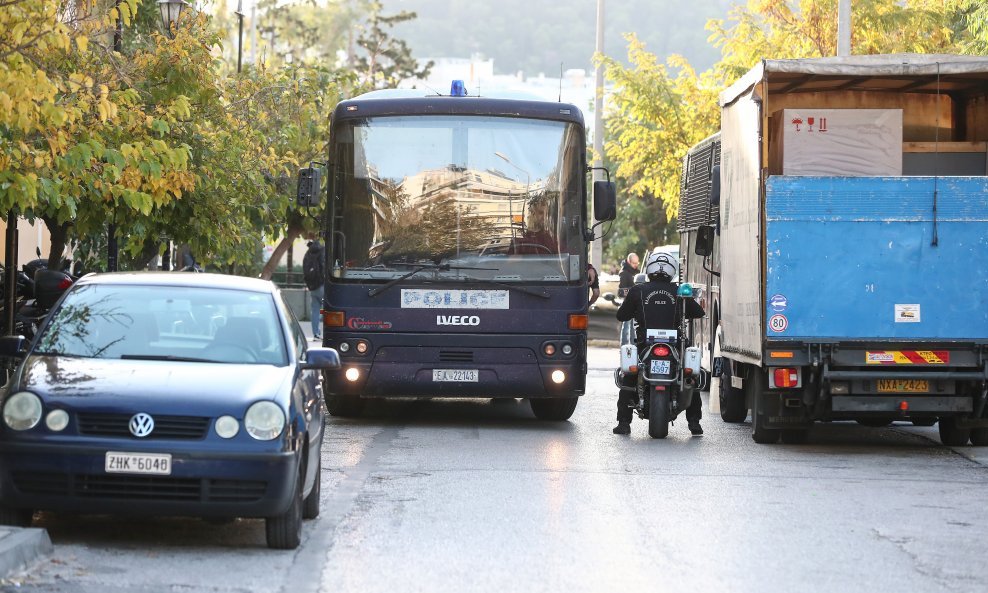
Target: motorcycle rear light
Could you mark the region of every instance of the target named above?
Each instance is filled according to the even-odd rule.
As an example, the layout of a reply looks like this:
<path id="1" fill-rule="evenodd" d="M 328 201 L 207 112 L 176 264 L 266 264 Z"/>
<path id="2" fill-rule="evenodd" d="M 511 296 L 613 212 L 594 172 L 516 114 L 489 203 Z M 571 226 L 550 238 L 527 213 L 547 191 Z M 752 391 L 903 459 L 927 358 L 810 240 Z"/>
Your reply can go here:
<path id="1" fill-rule="evenodd" d="M 784 388 L 797 387 L 799 380 L 799 373 L 797 368 L 776 368 L 774 371 L 774 379 L 775 387 Z"/>
<path id="2" fill-rule="evenodd" d="M 665 345 L 660 344 L 654 346 L 652 350 L 652 355 L 659 357 L 664 357 L 669 356 L 671 351 L 669 347 Z"/>

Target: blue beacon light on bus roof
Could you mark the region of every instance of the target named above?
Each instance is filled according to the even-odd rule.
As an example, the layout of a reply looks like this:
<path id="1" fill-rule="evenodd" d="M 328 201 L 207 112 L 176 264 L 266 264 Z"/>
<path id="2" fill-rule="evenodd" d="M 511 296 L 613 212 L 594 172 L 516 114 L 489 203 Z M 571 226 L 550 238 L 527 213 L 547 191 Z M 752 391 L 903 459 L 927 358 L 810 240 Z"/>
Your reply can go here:
<path id="1" fill-rule="evenodd" d="M 451 90 L 450 95 L 454 97 L 463 97 L 467 96 L 467 90 L 463 80 L 453 80 L 451 86 Z"/>

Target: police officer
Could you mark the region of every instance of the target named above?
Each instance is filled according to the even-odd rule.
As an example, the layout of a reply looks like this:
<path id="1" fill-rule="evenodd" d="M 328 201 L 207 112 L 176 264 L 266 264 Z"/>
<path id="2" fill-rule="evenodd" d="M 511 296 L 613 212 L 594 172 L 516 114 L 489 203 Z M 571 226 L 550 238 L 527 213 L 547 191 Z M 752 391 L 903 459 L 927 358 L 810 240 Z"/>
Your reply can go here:
<path id="1" fill-rule="evenodd" d="M 645 346 L 646 329 L 678 329 L 676 298 L 678 286 L 672 279 L 677 269 L 670 255 L 659 252 L 648 255 L 644 271 L 648 279 L 646 283 L 634 285 L 629 292 L 616 314 L 618 320 L 625 321 L 632 319 L 636 320 L 636 341 L 640 355 Z M 632 407 L 637 396 L 635 392 L 621 390 L 618 398 L 617 413 L 618 425 L 612 430 L 616 434 L 626 435 L 630 433 L 630 424 L 632 417 Z M 699 422 L 701 418 L 701 398 L 696 394 L 686 412 L 689 429 L 693 435 L 702 435 L 703 431 Z M 705 313 L 693 298 L 686 298 L 685 303 L 685 318 L 692 319 L 703 317 Z"/>

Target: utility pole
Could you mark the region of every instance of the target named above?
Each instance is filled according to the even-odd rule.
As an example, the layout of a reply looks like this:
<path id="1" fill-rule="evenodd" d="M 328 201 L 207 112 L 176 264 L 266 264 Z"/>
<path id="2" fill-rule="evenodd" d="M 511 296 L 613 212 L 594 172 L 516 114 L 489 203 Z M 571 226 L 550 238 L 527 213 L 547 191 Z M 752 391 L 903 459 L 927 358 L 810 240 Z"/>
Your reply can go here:
<path id="1" fill-rule="evenodd" d="M 244 16 L 242 9 L 242 0 L 238 0 L 238 6 L 235 13 L 238 19 L 238 45 L 237 68 L 237 74 L 241 73 L 242 67 L 242 52 L 243 30 L 243 22 Z"/>
<path id="2" fill-rule="evenodd" d="M 603 83 L 604 75 L 603 64 L 598 61 L 596 68 L 593 141 L 594 153 L 594 159 L 593 182 L 604 180 L 604 173 L 599 167 L 603 167 L 603 139 L 604 135 L 603 116 Z M 601 57 L 604 53 L 604 0 L 597 0 L 596 27 L 596 54 Z M 590 256 L 590 263 L 600 272 L 602 268 L 602 238 L 597 238 L 591 243 Z"/>
<path id="3" fill-rule="evenodd" d="M 116 235 L 115 214 L 111 205 L 111 217 L 107 229 L 107 272 L 115 272 L 118 270 L 118 247 Z M 120 0 L 116 0 L 117 16 L 113 39 L 113 48 L 118 58 L 122 58 L 122 29 L 123 25 L 119 10 Z"/>
<path id="4" fill-rule="evenodd" d="M 838 9 L 838 30 L 837 53 L 838 57 L 851 56 L 851 0 L 839 0 Z"/>

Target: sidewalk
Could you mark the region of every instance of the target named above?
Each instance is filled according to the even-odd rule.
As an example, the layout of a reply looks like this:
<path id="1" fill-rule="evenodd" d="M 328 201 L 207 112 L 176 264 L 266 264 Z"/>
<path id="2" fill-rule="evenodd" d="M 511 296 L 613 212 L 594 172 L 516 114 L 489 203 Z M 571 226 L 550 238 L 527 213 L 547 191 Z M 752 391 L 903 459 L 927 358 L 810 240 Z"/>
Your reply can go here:
<path id="1" fill-rule="evenodd" d="M 52 553 L 53 547 L 46 530 L 38 528 L 24 528 L 5 526 L 0 526 L 0 584 L 3 584 L 3 579 L 17 570 L 29 565 L 41 557 Z"/>

